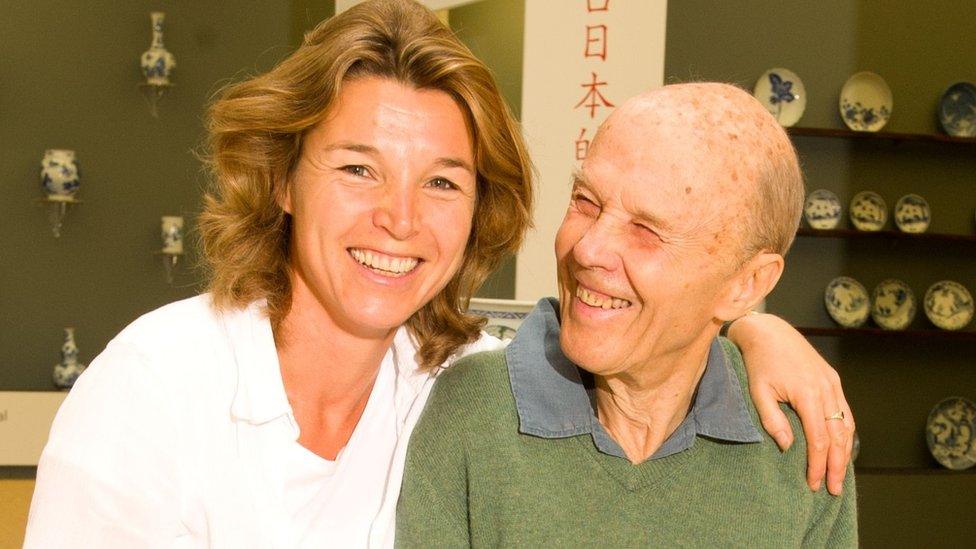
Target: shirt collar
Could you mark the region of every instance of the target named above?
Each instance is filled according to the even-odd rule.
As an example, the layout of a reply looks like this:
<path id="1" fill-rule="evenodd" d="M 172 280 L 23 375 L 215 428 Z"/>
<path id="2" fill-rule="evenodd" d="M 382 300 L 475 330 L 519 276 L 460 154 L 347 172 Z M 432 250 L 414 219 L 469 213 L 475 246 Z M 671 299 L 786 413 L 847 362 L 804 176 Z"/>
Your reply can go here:
<path id="1" fill-rule="evenodd" d="M 267 316 L 265 300 L 257 300 L 244 309 L 222 314 L 222 323 L 238 369 L 238 383 L 231 409 L 232 418 L 257 425 L 263 424 L 284 416 L 290 417 L 297 433 L 297 428 L 283 383 L 271 325 Z M 421 371 L 416 359 L 417 345 L 405 327 L 400 327 L 394 337 L 393 344 L 384 357 L 381 368 L 391 362 L 396 374 L 395 403 L 398 419 L 402 421 L 402 417 L 436 372 Z"/>
<path id="2" fill-rule="evenodd" d="M 506 350 L 506 357 L 522 433 L 547 438 L 562 438 L 590 433 L 598 449 L 602 452 L 619 457 L 625 457 L 621 448 L 605 431 L 594 413 L 591 390 L 586 387 L 580 369 L 562 353 L 559 342 L 558 301 L 553 298 L 541 299 L 522 324 L 516 336 Z M 693 401 L 692 410 L 652 458 L 660 458 L 690 448 L 696 435 L 733 442 L 760 442 L 762 438 L 752 421 L 736 375 L 729 363 L 720 341 L 717 337 L 711 345 L 705 370 Z"/>
<path id="3" fill-rule="evenodd" d="M 258 300 L 243 309 L 222 313 L 222 321 L 228 342 L 234 355 L 238 373 L 237 389 L 231 407 L 231 415 L 235 419 L 258 425 L 266 423 L 285 415 L 291 414 L 291 408 L 284 389 L 273 335 L 264 300 Z"/>

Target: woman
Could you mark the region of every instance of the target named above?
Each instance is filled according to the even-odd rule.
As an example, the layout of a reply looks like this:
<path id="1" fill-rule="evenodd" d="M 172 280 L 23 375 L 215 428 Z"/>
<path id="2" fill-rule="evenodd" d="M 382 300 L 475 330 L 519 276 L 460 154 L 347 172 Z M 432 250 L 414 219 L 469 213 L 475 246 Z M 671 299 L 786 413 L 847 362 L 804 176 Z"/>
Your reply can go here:
<path id="1" fill-rule="evenodd" d="M 531 193 L 529 162 L 519 132 L 489 73 L 428 10 L 405 0 L 368 1 L 318 26 L 294 54 L 266 74 L 229 87 L 210 110 L 209 131 L 215 185 L 200 220 L 204 252 L 210 266 L 209 293 L 150 312 L 126 328 L 90 366 L 60 410 L 40 464 L 25 546 L 168 547 L 386 546 L 392 543 L 393 516 L 407 441 L 439 369 L 466 353 L 495 347 L 500 343 L 480 332 L 481 321 L 463 313 L 469 297 L 501 259 L 517 250 L 529 221 Z M 833 374 L 792 331 L 784 349 L 751 344 L 762 337 L 779 339 L 785 330 L 749 330 L 752 320 L 735 327 L 766 409 L 766 426 L 786 435 L 773 392 L 804 394 L 794 402 L 825 433 L 823 406 L 847 408 Z M 811 468 L 822 476 L 826 445 Z M 785 364 L 766 374 L 755 365 L 775 363 Z M 785 354 L 811 365 L 799 372 Z M 846 466 L 841 437 L 838 461 Z"/>

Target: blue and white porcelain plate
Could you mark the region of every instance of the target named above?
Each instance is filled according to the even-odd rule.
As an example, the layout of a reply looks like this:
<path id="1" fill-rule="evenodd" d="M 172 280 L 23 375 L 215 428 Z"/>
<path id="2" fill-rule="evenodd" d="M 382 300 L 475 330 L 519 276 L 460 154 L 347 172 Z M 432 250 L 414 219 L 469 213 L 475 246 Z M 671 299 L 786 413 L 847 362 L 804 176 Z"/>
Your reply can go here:
<path id="1" fill-rule="evenodd" d="M 839 106 L 840 114 L 845 124 L 852 130 L 859 131 L 877 132 L 883 128 L 890 118 L 893 107 L 893 97 L 889 86 L 881 76 L 869 71 L 863 71 L 852 75 L 845 83 L 841 90 Z"/>
<path id="2" fill-rule="evenodd" d="M 964 470 L 976 465 L 976 406 L 970 400 L 960 397 L 949 397 L 939 402 L 930 412 L 926 427 L 926 440 L 930 453 L 943 467 L 953 470 Z"/>
<path id="3" fill-rule="evenodd" d="M 829 315 L 840 325 L 847 328 L 854 328 L 862 326 L 866 321 L 870 312 L 870 301 L 867 291 L 861 283 L 849 277 L 839 277 L 832 280 L 825 289 L 824 300 Z"/>
<path id="4" fill-rule="evenodd" d="M 754 86 L 754 95 L 778 121 L 781 126 L 790 127 L 796 124 L 804 114 L 806 103 L 806 94 L 802 80 L 793 72 L 784 68 L 771 68 L 761 75 Z"/>
<path id="5" fill-rule="evenodd" d="M 894 209 L 894 221 L 899 230 L 906 233 L 923 233 L 928 229 L 931 219 L 931 213 L 930 208 L 926 200 L 922 197 L 916 194 L 908 194 L 900 198 L 897 202 Z"/>
<path id="6" fill-rule="evenodd" d="M 944 280 L 934 284 L 927 290 L 924 300 L 924 308 L 926 315 L 933 324 L 944 330 L 959 330 L 967 326 L 973 318 L 974 308 L 973 298 L 968 290 L 958 282 Z"/>
<path id="7" fill-rule="evenodd" d="M 862 191 L 855 195 L 850 204 L 849 216 L 852 223 L 856 229 L 868 232 L 880 231 L 884 226 L 887 220 L 887 207 L 885 202 L 881 196 L 871 191 Z"/>
<path id="8" fill-rule="evenodd" d="M 841 203 L 837 195 L 830 191 L 824 189 L 820 189 L 812 192 L 808 195 L 804 204 L 804 217 L 811 228 L 822 230 L 836 228 L 840 220 L 842 208 Z"/>
<path id="9" fill-rule="evenodd" d="M 956 137 L 976 137 L 976 86 L 968 82 L 959 82 L 950 86 L 942 95 L 939 106 L 939 120 L 942 127 L 948 135 Z"/>
<path id="10" fill-rule="evenodd" d="M 878 284 L 874 289 L 871 310 L 871 316 L 879 327 L 889 330 L 903 330 L 911 324 L 917 312 L 917 305 L 915 297 L 911 289 L 905 282 L 895 279 L 887 279 Z"/>
<path id="11" fill-rule="evenodd" d="M 535 306 L 535 302 L 500 299 L 472 298 L 469 304 L 468 312 L 475 315 L 485 317 L 488 321 L 483 331 L 504 341 L 513 339 L 520 325 Z"/>

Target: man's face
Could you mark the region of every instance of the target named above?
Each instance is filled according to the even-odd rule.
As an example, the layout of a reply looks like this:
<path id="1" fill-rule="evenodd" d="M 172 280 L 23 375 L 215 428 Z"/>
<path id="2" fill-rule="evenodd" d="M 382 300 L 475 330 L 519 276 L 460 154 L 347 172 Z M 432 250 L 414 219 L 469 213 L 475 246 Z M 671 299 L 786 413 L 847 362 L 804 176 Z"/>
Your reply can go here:
<path id="1" fill-rule="evenodd" d="M 741 181 L 750 174 L 738 173 L 732 162 L 692 133 L 673 126 L 630 124 L 622 115 L 603 128 L 590 150 L 572 192 L 570 205 L 556 237 L 561 316 L 561 345 L 565 354 L 579 366 L 598 375 L 610 375 L 648 367 L 655 357 L 676 356 L 703 334 L 710 323 L 716 323 L 715 310 L 737 266 L 740 245 L 739 232 L 731 229 L 747 204 Z"/>

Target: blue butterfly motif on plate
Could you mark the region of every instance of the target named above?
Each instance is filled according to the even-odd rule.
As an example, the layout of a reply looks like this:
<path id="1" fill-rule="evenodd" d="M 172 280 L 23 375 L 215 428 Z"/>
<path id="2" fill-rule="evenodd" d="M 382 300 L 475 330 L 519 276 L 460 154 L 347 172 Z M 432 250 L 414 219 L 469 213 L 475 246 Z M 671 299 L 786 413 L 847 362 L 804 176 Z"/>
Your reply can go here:
<path id="1" fill-rule="evenodd" d="M 793 82 L 787 80 L 783 80 L 777 73 L 771 73 L 768 75 L 772 90 L 772 94 L 769 101 L 773 104 L 777 104 L 781 102 L 792 102 L 796 97 L 792 91 Z"/>

